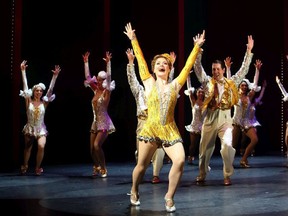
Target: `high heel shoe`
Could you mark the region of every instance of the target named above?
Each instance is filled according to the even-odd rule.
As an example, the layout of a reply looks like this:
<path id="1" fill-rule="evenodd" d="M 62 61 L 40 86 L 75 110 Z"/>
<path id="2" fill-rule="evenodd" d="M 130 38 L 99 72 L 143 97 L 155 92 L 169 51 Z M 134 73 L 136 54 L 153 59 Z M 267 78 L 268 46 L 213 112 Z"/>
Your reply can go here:
<path id="1" fill-rule="evenodd" d="M 240 166 L 243 168 L 250 168 L 250 167 L 247 160 L 245 161 L 241 160 L 240 162 Z"/>
<path id="2" fill-rule="evenodd" d="M 28 169 L 28 165 L 21 165 L 21 175 L 25 175 Z"/>
<path id="3" fill-rule="evenodd" d="M 40 176 L 43 172 L 43 168 L 36 168 L 35 170 L 35 174 L 36 176 Z"/>
<path id="4" fill-rule="evenodd" d="M 136 206 L 140 206 L 140 201 L 139 194 L 137 194 L 137 195 L 132 193 L 132 192 L 126 194 L 130 196 L 130 201 L 131 205 Z M 132 199 L 135 198 L 135 200 Z"/>
<path id="5" fill-rule="evenodd" d="M 175 212 L 176 210 L 175 204 L 173 199 L 169 198 L 164 198 L 165 202 L 165 206 L 166 210 L 168 213 Z M 171 206 L 168 206 L 167 203 L 170 202 L 174 205 Z"/>
<path id="6" fill-rule="evenodd" d="M 188 163 L 189 165 L 193 165 L 194 159 L 196 159 L 192 156 L 188 156 Z"/>
<path id="7" fill-rule="evenodd" d="M 94 177 L 98 176 L 99 172 L 100 174 L 101 167 L 99 166 L 95 166 L 94 164 L 93 169 L 92 177 Z"/>

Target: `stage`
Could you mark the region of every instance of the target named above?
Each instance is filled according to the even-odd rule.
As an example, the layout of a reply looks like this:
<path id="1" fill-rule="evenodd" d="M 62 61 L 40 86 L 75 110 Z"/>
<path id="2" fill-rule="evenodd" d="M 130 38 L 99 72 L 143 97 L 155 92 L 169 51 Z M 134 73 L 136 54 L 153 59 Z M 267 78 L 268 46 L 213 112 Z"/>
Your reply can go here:
<path id="1" fill-rule="evenodd" d="M 184 173 L 174 199 L 177 210 L 173 213 L 165 213 L 164 198 L 168 184 L 168 174 L 171 164 L 165 163 L 160 175 L 161 183 L 152 185 L 152 165 L 148 168 L 140 189 L 140 200 L 142 204 L 138 207 L 130 206 L 130 198 L 126 193 L 130 191 L 131 183 L 131 174 L 136 162 L 118 163 L 108 163 L 108 178 L 91 178 L 92 164 L 76 164 L 47 166 L 43 163 L 44 173 L 40 176 L 34 176 L 32 167 L 25 176 L 18 175 L 18 169 L 10 173 L 0 173 L 0 205 L 2 213 L 17 216 L 70 216 L 107 215 L 111 216 L 126 215 L 148 216 L 175 215 L 195 215 L 248 216 L 269 216 L 288 216 L 288 162 L 286 157 L 279 155 L 249 157 L 250 168 L 239 168 L 240 156 L 236 156 L 234 163 L 235 169 L 231 186 L 223 186 L 222 161 L 219 156 L 213 156 L 210 164 L 211 170 L 207 176 L 205 184 L 197 185 L 195 179 L 198 173 L 197 159 L 194 165 L 185 164 Z"/>

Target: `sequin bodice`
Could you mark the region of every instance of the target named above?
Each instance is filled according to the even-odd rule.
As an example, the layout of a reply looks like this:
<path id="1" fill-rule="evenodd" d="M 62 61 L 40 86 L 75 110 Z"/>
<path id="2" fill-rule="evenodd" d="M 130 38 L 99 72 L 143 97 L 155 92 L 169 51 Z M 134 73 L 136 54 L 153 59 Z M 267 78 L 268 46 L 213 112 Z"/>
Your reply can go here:
<path id="1" fill-rule="evenodd" d="M 49 134 L 48 133 L 44 122 L 45 111 L 45 107 L 43 103 L 42 103 L 38 106 L 33 106 L 35 105 L 31 102 L 30 101 L 29 106 L 26 112 L 27 116 L 27 122 L 23 129 L 23 133 L 26 134 L 30 134 L 28 135 L 38 137 Z"/>
<path id="2" fill-rule="evenodd" d="M 92 127 L 93 129 L 95 125 L 96 126 L 95 130 L 106 130 L 109 132 L 114 132 L 115 130 L 115 128 L 109 116 L 107 111 L 107 107 L 105 103 L 104 96 L 104 91 L 98 98 L 96 97 L 93 98 L 92 101 L 93 119 Z"/>
<path id="3" fill-rule="evenodd" d="M 160 141 L 164 145 L 172 145 L 178 142 L 183 142 L 179 132 L 174 119 L 174 112 L 177 101 L 177 97 L 178 93 L 175 90 L 173 84 L 168 84 L 165 88 L 165 90 L 160 90 L 156 83 L 152 89 L 150 94 L 147 99 L 148 113 L 148 117 L 146 122 L 142 130 L 139 135 L 140 140 L 151 141 Z"/>

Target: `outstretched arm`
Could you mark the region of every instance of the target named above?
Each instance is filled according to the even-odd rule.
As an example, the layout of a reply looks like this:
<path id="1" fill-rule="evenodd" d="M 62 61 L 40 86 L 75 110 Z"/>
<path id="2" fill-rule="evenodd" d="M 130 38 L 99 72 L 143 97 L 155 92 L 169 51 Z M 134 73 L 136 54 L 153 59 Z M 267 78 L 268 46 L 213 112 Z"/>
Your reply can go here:
<path id="1" fill-rule="evenodd" d="M 130 88 L 135 99 L 137 99 L 139 94 L 140 89 L 143 89 L 143 85 L 142 87 L 139 82 L 135 73 L 135 68 L 134 63 L 135 55 L 133 53 L 133 49 L 129 49 L 129 47 L 126 52 L 126 53 L 128 60 L 129 63 L 127 65 L 127 77 Z"/>
<path id="2" fill-rule="evenodd" d="M 134 62 L 135 56 L 132 49 L 127 49 L 126 54 L 129 62 L 127 65 L 127 76 L 129 85 L 132 93 L 135 99 L 137 107 L 137 115 L 141 114 L 142 111 L 147 109 L 146 103 L 145 99 L 144 88 L 139 82 L 136 76 L 135 71 Z"/>
<path id="3" fill-rule="evenodd" d="M 133 49 L 138 62 L 139 71 L 141 79 L 142 80 L 144 81 L 152 76 L 149 72 L 148 67 L 141 49 L 137 39 L 136 36 L 135 31 L 132 27 L 131 23 L 128 23 L 125 27 L 126 32 L 125 30 L 124 32 L 131 41 L 132 47 Z"/>
<path id="4" fill-rule="evenodd" d="M 224 61 L 226 69 L 226 76 L 229 80 L 231 77 L 231 65 L 234 63 L 231 61 L 231 57 L 227 56 L 229 57 L 226 57 Z"/>
<path id="5" fill-rule="evenodd" d="M 50 102 L 54 100 L 55 99 L 55 95 L 53 93 L 52 95 L 56 80 L 60 71 L 61 71 L 61 69 L 59 65 L 55 65 L 55 67 L 53 71 L 52 69 L 53 74 L 49 87 L 49 89 L 48 89 L 45 97 L 43 98 L 45 102 Z"/>
<path id="6" fill-rule="evenodd" d="M 30 99 L 32 95 L 32 90 L 27 88 L 29 87 L 28 86 L 26 74 L 26 68 L 28 67 L 26 59 L 25 61 L 24 59 L 20 65 L 20 67 L 22 75 L 23 86 L 23 90 L 24 91 L 20 90 L 20 94 L 19 95 L 25 98 L 26 105 L 26 109 L 28 108 Z"/>
<path id="7" fill-rule="evenodd" d="M 244 59 L 240 68 L 235 75 L 234 75 L 230 78 L 233 79 L 235 82 L 237 87 L 243 79 L 244 79 L 247 74 L 249 70 L 250 65 L 252 60 L 253 55 L 252 50 L 254 46 L 254 41 L 252 36 L 250 35 L 249 34 L 247 38 L 248 40 L 248 41 L 246 45 L 246 52 L 244 58 Z"/>
<path id="8" fill-rule="evenodd" d="M 93 91 L 97 88 L 96 83 L 97 81 L 95 76 L 94 75 L 91 79 L 91 76 L 89 66 L 89 60 L 90 52 L 87 51 L 83 56 L 82 54 L 84 65 L 84 71 L 85 77 L 84 86 L 86 87 L 90 87 Z"/>
<path id="9" fill-rule="evenodd" d="M 285 103 L 288 99 L 288 95 L 284 87 L 280 81 L 281 80 L 277 77 L 279 76 L 276 76 L 276 82 L 278 85 L 278 86 L 280 89 L 284 98 L 283 97 L 283 101 L 285 101 Z"/>
<path id="10" fill-rule="evenodd" d="M 262 64 L 261 60 L 257 59 L 254 65 L 255 67 L 255 73 L 253 82 L 256 87 L 258 84 L 260 70 L 262 66 Z"/>
<path id="11" fill-rule="evenodd" d="M 186 81 L 187 86 L 187 90 L 184 91 L 185 95 L 189 96 L 189 99 L 192 107 L 194 106 L 196 99 L 193 94 L 194 94 L 195 89 L 196 88 L 192 87 L 191 83 L 191 79 L 190 74 L 187 78 L 187 83 Z"/>
<path id="12" fill-rule="evenodd" d="M 172 61 L 171 64 L 172 62 L 172 67 L 170 73 L 169 74 L 168 83 L 172 82 L 173 78 L 174 80 L 174 75 L 175 71 L 174 64 L 176 60 L 176 56 L 177 57 L 175 53 L 176 52 L 171 51 L 173 52 L 170 52 L 170 56 Z"/>
<path id="13" fill-rule="evenodd" d="M 106 57 L 102 59 L 106 62 L 106 70 L 107 74 L 106 81 L 106 89 L 109 89 L 110 91 L 112 90 L 111 87 L 111 61 L 112 55 L 111 53 L 107 51 L 106 53 Z"/>
<path id="14" fill-rule="evenodd" d="M 255 100 L 255 105 L 261 104 L 260 105 L 262 104 L 262 101 L 261 101 L 264 95 L 265 90 L 267 85 L 267 81 L 265 79 L 262 84 L 262 86 L 260 94 Z"/>
<path id="15" fill-rule="evenodd" d="M 23 91 L 27 91 L 28 89 L 28 84 L 26 74 L 26 69 L 28 66 L 26 63 L 28 62 L 25 60 L 23 60 L 20 66 L 22 75 L 23 87 Z"/>
<path id="16" fill-rule="evenodd" d="M 183 86 L 186 81 L 189 74 L 195 62 L 197 55 L 199 52 L 201 48 L 201 47 L 205 41 L 205 31 L 204 29 L 201 35 L 199 34 L 195 37 L 197 38 L 193 38 L 194 42 L 194 47 L 189 56 L 186 62 L 184 67 L 181 72 L 177 78 L 177 80 L 181 87 L 182 86 Z"/>
<path id="17" fill-rule="evenodd" d="M 84 55 L 82 55 L 84 63 L 84 67 L 85 79 L 87 80 L 91 79 L 91 77 L 89 67 L 89 60 L 90 52 L 87 51 Z"/>

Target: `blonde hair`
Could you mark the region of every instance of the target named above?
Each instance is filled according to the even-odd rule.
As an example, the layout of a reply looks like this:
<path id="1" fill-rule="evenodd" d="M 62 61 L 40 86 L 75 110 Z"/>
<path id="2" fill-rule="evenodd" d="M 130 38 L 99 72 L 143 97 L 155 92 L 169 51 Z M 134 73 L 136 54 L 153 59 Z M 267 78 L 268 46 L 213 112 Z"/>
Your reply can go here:
<path id="1" fill-rule="evenodd" d="M 39 87 L 44 91 L 46 88 L 46 86 L 42 83 L 40 83 L 35 85 L 32 87 L 32 91 L 33 93 L 35 89 Z"/>
<path id="2" fill-rule="evenodd" d="M 164 54 L 159 54 L 155 56 L 154 57 L 151 63 L 152 73 L 154 70 L 155 64 L 157 59 L 160 58 L 165 58 L 167 60 L 169 68 L 172 69 L 172 60 L 171 56 L 167 53 L 162 53 Z"/>

